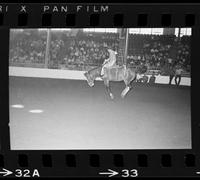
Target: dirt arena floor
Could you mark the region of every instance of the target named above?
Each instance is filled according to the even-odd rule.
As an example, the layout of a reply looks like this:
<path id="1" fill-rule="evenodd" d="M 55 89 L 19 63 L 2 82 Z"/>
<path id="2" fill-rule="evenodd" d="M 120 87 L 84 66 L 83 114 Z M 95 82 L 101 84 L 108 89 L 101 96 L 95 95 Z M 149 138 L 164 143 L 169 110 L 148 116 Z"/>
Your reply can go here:
<path id="1" fill-rule="evenodd" d="M 123 82 L 112 82 L 111 87 L 116 99 L 112 100 L 106 94 L 104 84 L 98 80 L 92 88 L 87 85 L 86 81 L 80 80 L 49 79 L 45 78 L 9 77 L 10 91 L 10 125 L 11 149 L 20 150 L 24 149 L 28 150 L 55 149 L 183 149 L 187 149 L 191 148 L 191 122 L 190 99 L 190 87 L 180 87 L 165 85 L 154 85 L 134 83 L 134 87 L 123 100 L 119 95 L 125 86 Z M 17 108 L 12 106 L 15 105 L 23 105 L 25 108 Z M 40 113 L 32 113 L 33 109 Z"/>

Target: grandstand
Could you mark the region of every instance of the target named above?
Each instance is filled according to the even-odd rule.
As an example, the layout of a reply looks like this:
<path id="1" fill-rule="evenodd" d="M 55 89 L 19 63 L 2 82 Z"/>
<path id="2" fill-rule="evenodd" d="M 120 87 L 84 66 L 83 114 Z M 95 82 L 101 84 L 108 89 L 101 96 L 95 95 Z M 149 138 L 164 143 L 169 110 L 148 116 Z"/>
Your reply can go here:
<path id="1" fill-rule="evenodd" d="M 126 58 L 124 57 L 125 43 L 120 37 L 120 29 L 112 28 L 93 28 L 87 29 L 84 29 L 22 29 L 12 29 L 10 35 L 10 42 L 9 65 L 12 66 L 38 68 L 59 69 L 85 71 L 95 67 L 100 66 L 108 55 L 105 49 L 108 45 L 118 51 L 117 62 L 120 65 L 125 64 L 128 66 L 136 66 L 142 64 L 144 64 L 148 66 L 149 73 L 153 71 L 158 72 L 162 72 L 163 75 L 167 75 L 165 69 L 170 63 L 174 66 L 177 64 L 181 64 L 184 70 L 183 75 L 189 77 L 191 68 L 190 63 L 190 42 L 191 28 L 172 28 L 168 29 L 160 28 L 129 28 L 129 34 L 127 48 Z"/>

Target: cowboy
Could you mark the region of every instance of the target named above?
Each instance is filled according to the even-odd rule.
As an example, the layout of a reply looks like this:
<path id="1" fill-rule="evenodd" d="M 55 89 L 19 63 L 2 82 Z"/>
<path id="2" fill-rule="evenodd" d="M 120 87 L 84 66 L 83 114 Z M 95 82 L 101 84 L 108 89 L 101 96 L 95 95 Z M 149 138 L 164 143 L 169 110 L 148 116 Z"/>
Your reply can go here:
<path id="1" fill-rule="evenodd" d="M 171 65 L 170 65 L 168 70 L 169 76 L 169 84 L 170 86 L 175 75 L 175 71 L 173 66 Z"/>
<path id="2" fill-rule="evenodd" d="M 106 58 L 103 64 L 102 63 L 102 67 L 101 76 L 105 75 L 104 74 L 105 68 L 111 68 L 116 65 L 116 54 L 118 53 L 110 48 L 108 48 L 109 56 L 109 57 L 107 60 Z"/>
<path id="3" fill-rule="evenodd" d="M 175 83 L 177 86 L 180 85 L 182 72 L 184 71 L 181 65 L 178 64 L 176 67 L 175 72 Z"/>

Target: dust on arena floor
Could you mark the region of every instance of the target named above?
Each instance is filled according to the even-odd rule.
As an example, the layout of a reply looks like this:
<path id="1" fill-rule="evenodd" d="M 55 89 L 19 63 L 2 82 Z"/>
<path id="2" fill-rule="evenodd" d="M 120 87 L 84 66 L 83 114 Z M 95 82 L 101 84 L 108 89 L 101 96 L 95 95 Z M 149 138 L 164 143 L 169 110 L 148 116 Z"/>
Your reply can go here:
<path id="1" fill-rule="evenodd" d="M 123 82 L 111 82 L 111 86 L 115 99 L 112 101 L 106 93 L 104 85 L 102 81 L 96 81 L 94 87 L 89 87 L 86 81 L 80 80 L 73 80 L 21 77 L 13 77 L 9 76 L 10 94 L 10 106 L 14 104 L 23 104 L 24 108 L 20 109 L 10 108 L 11 148 L 16 149 L 116 149 L 120 149 L 123 147 L 129 149 L 172 149 L 191 148 L 191 139 L 190 87 L 184 86 L 134 83 L 133 88 L 123 100 L 120 95 L 125 86 Z M 39 114 L 35 114 L 28 112 L 32 109 L 41 109 L 43 112 Z"/>

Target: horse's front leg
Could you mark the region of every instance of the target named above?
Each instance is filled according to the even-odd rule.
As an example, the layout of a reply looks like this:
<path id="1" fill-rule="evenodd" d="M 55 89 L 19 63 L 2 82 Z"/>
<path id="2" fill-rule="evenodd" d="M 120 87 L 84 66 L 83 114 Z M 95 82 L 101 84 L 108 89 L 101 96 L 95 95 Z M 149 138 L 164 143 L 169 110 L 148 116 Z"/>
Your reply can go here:
<path id="1" fill-rule="evenodd" d="M 106 90 L 112 100 L 113 98 L 114 100 L 114 96 L 111 90 L 109 83 L 109 81 L 105 81 L 104 79 L 104 83 L 106 87 Z"/>
<path id="2" fill-rule="evenodd" d="M 108 92 L 111 99 L 114 99 L 114 96 L 112 92 L 111 91 L 110 86 L 106 86 L 107 92 Z"/>

